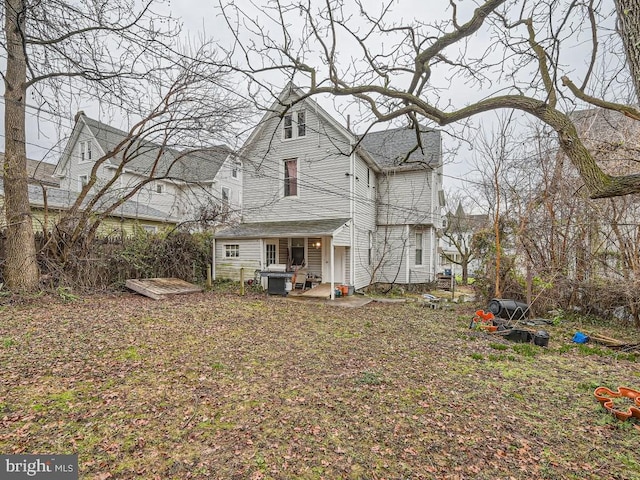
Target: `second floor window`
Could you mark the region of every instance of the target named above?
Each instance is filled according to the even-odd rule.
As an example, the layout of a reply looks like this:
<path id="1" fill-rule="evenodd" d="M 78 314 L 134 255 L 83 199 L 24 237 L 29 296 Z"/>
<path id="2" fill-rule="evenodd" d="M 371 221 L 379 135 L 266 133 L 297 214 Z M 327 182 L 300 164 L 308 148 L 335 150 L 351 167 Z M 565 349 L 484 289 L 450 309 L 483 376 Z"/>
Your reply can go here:
<path id="1" fill-rule="evenodd" d="M 222 201 L 224 205 L 228 205 L 229 204 L 230 196 L 230 189 L 226 187 L 222 187 Z"/>
<path id="2" fill-rule="evenodd" d="M 88 175 L 80 175 L 78 178 L 78 190 L 81 191 L 88 183 L 89 179 Z"/>
<path id="3" fill-rule="evenodd" d="M 83 141 L 79 143 L 80 153 L 80 161 L 90 161 L 92 158 L 92 153 L 91 142 L 89 141 Z"/>
<path id="4" fill-rule="evenodd" d="M 297 159 L 289 159 L 284 161 L 284 196 L 298 196 L 297 187 Z"/>
<path id="5" fill-rule="evenodd" d="M 238 165 L 236 164 L 234 164 L 232 168 L 232 173 L 231 171 L 232 178 L 238 178 Z"/>
<path id="6" fill-rule="evenodd" d="M 156 193 L 160 194 L 164 193 L 164 186 L 161 184 L 156 184 Z"/>

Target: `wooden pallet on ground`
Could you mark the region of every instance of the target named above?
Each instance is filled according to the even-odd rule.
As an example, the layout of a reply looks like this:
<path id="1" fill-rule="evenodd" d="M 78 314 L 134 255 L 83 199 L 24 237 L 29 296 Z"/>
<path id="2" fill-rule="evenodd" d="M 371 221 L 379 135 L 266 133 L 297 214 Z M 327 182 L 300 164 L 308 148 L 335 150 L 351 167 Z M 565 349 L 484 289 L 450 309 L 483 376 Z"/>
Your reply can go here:
<path id="1" fill-rule="evenodd" d="M 194 293 L 202 292 L 204 288 L 177 278 L 148 278 L 144 279 L 132 279 L 126 280 L 126 287 L 140 294 L 156 300 L 158 300 L 170 295 Z"/>

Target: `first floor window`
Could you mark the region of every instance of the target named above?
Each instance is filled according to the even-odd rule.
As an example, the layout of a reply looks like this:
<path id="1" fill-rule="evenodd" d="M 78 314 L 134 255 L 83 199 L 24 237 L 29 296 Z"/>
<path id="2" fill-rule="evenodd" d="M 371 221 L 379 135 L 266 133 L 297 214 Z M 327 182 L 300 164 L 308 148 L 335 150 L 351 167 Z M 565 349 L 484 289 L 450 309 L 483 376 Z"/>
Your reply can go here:
<path id="1" fill-rule="evenodd" d="M 227 244 L 229 245 L 225 245 L 225 257 L 228 258 L 238 258 L 239 256 L 239 245 L 237 244 Z"/>
<path id="2" fill-rule="evenodd" d="M 369 239 L 368 250 L 368 265 L 372 265 L 373 261 L 373 232 L 369 230 L 369 236 L 368 241 Z"/>
<path id="3" fill-rule="evenodd" d="M 284 161 L 284 196 L 297 196 L 297 159 L 289 159 Z"/>
<path id="4" fill-rule="evenodd" d="M 266 244 L 266 265 L 268 266 L 272 264 L 276 264 L 277 262 L 277 245 L 275 244 Z"/>
<path id="5" fill-rule="evenodd" d="M 423 263 L 423 234 L 420 232 L 416 232 L 415 237 L 416 244 L 415 257 L 415 265 L 422 265 Z"/>
<path id="6" fill-rule="evenodd" d="M 157 228 L 156 226 L 148 225 L 142 225 L 142 229 L 147 232 L 150 233 L 155 233 L 157 232 Z"/>

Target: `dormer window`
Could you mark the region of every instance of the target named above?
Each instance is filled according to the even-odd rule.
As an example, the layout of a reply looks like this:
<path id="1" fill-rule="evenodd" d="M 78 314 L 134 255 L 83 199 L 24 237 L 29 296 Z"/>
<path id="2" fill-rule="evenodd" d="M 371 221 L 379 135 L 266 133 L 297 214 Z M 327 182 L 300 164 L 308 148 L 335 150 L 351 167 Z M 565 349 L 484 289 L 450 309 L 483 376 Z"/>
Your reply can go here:
<path id="1" fill-rule="evenodd" d="M 283 139 L 292 139 L 306 136 L 306 114 L 304 110 L 301 110 L 296 112 L 284 115 L 283 120 Z"/>
<path id="2" fill-rule="evenodd" d="M 90 161 L 92 158 L 92 152 L 91 141 L 83 141 L 79 143 L 80 153 L 80 161 Z"/>

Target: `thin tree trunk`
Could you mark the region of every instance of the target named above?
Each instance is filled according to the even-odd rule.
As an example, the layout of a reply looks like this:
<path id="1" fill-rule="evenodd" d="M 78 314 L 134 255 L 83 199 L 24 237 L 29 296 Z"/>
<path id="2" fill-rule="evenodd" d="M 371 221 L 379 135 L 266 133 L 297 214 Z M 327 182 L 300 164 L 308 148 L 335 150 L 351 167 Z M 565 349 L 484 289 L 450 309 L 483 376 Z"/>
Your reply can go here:
<path id="1" fill-rule="evenodd" d="M 4 277 L 7 287 L 14 291 L 32 291 L 37 289 L 39 280 L 39 272 L 37 263 L 33 227 L 28 194 L 28 181 L 25 138 L 26 63 L 23 41 L 26 5 L 24 0 L 5 0 L 5 31 L 7 51 L 5 85 L 5 146 L 4 179 L 5 210 L 7 225 L 7 241 L 5 245 L 5 258 Z"/>

